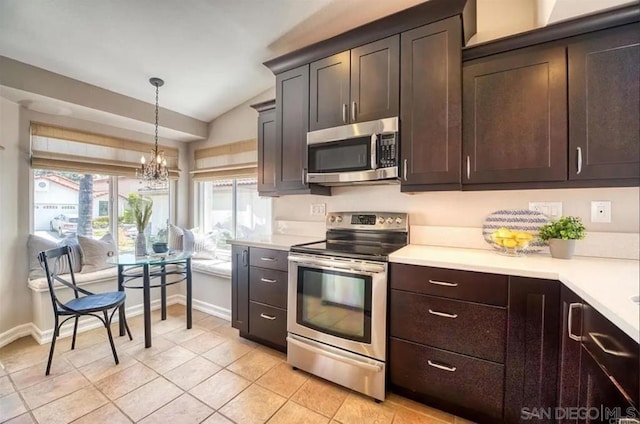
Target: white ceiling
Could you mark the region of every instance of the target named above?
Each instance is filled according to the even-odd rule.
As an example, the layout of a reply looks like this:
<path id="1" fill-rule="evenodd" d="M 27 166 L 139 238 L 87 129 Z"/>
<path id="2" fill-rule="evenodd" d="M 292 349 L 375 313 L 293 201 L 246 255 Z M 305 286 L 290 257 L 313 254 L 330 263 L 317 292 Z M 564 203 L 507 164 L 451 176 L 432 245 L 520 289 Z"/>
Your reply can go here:
<path id="1" fill-rule="evenodd" d="M 328 4 L 331 0 L 104 0 L 1 0 L 0 5 L 0 55 L 4 56 L 153 104 L 155 93 L 148 80 L 152 75 L 164 78 L 166 85 L 160 89 L 160 102 L 163 107 L 201 120 L 208 121 L 272 86 L 275 77 L 260 63 L 272 56 L 266 47 L 298 23 Z"/>

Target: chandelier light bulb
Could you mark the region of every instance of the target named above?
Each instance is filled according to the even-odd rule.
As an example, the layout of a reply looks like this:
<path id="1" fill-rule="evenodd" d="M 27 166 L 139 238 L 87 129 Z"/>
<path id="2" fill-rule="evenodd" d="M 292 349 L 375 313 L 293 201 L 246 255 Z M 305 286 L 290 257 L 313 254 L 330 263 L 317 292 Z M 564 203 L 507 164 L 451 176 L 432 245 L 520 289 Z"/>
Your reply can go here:
<path id="1" fill-rule="evenodd" d="M 145 157 L 143 155 L 140 160 L 142 165 L 144 165 L 146 161 Z"/>

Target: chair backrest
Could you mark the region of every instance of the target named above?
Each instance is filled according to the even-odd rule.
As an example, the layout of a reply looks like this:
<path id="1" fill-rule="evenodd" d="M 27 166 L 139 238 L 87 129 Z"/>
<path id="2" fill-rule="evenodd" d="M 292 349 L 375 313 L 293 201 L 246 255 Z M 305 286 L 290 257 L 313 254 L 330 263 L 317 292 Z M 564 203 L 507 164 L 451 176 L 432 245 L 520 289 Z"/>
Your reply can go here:
<path id="1" fill-rule="evenodd" d="M 56 310 L 58 305 L 64 305 L 57 299 L 54 288 L 55 282 L 57 281 L 70 288 L 73 289 L 75 298 L 78 298 L 78 288 L 76 284 L 75 278 L 71 261 L 71 246 L 60 247 L 40 252 L 38 256 L 40 263 L 44 270 L 46 275 L 54 311 Z M 62 262 L 66 260 L 71 282 L 59 276 L 59 270 L 63 269 Z"/>

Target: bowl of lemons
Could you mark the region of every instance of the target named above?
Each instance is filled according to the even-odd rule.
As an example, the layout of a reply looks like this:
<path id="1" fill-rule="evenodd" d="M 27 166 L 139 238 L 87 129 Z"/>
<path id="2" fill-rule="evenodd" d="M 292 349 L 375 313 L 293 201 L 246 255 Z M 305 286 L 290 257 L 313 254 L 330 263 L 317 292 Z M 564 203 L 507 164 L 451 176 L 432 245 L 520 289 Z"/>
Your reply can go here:
<path id="1" fill-rule="evenodd" d="M 511 230 L 505 227 L 502 227 L 495 231 L 491 235 L 491 239 L 494 246 L 498 248 L 498 253 L 508 256 L 523 256 L 526 252 L 529 245 L 534 238 L 533 234 L 523 231 Z"/>

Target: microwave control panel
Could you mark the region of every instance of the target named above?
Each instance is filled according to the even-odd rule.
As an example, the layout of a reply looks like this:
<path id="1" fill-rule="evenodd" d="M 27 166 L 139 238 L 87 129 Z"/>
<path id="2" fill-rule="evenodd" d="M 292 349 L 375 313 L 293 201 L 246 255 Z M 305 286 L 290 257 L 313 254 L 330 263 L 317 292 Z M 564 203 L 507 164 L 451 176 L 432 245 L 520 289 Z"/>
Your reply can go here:
<path id="1" fill-rule="evenodd" d="M 379 167 L 392 167 L 397 166 L 397 133 L 389 133 L 387 134 L 381 134 L 379 137 L 378 151 L 379 163 Z"/>

